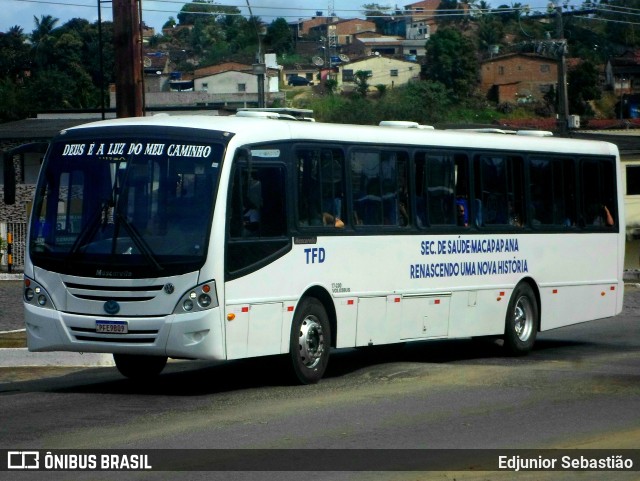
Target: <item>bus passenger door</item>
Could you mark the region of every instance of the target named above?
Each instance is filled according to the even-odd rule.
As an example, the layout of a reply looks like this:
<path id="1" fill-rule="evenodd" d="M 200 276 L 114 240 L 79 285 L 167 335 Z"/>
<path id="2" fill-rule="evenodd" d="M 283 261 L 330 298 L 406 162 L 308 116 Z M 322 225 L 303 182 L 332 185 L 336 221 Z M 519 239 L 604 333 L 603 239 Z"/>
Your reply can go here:
<path id="1" fill-rule="evenodd" d="M 402 299 L 403 308 L 402 312 L 401 339 L 423 338 L 436 338 L 447 337 L 449 326 L 450 300 L 451 295 L 434 295 L 432 296 L 407 296 Z"/>

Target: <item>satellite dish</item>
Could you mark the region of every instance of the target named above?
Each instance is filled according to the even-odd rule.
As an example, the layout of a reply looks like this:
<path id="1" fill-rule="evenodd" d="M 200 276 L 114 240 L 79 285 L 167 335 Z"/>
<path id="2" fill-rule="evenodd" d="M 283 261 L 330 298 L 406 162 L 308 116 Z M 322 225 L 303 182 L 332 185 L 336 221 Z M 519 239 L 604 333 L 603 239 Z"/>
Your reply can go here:
<path id="1" fill-rule="evenodd" d="M 324 61 L 321 57 L 317 56 L 316 56 L 312 58 L 312 61 L 314 65 L 319 67 L 320 66 L 324 65 Z"/>
<path id="2" fill-rule="evenodd" d="M 151 58 L 145 56 L 143 60 L 144 67 L 150 67 L 152 63 L 152 62 Z"/>
<path id="3" fill-rule="evenodd" d="M 350 58 L 345 54 L 339 54 L 339 57 L 342 62 L 346 62 L 345 63 L 350 61 Z"/>

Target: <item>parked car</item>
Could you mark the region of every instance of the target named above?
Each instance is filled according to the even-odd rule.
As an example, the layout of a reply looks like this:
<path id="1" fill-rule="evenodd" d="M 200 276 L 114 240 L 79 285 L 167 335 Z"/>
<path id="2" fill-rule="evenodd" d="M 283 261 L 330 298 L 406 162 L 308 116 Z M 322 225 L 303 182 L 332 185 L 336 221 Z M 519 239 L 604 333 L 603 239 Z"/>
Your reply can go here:
<path id="1" fill-rule="evenodd" d="M 303 77 L 295 75 L 293 75 L 289 77 L 288 81 L 288 85 L 291 86 L 306 86 L 312 84 L 312 81 L 309 80 Z"/>

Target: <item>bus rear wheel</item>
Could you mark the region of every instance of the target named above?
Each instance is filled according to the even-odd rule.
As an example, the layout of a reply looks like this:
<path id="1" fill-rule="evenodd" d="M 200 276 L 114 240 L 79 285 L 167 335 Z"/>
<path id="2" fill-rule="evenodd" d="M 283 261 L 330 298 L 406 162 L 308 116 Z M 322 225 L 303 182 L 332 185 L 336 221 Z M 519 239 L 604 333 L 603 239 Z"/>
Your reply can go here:
<path id="1" fill-rule="evenodd" d="M 129 355 L 131 354 L 113 354 L 114 361 L 119 372 L 127 378 L 139 380 L 157 376 L 164 368 L 167 362 L 167 357 L 161 356 Z"/>
<path id="2" fill-rule="evenodd" d="M 534 293 L 531 287 L 526 283 L 520 283 L 515 288 L 510 299 L 505 322 L 504 342 L 504 346 L 507 352 L 511 355 L 522 355 L 528 353 L 533 347 L 536 338 L 539 322 L 539 310 L 537 301 Z"/>
<path id="3" fill-rule="evenodd" d="M 322 378 L 327 367 L 330 353 L 331 338 L 330 325 L 326 311 L 321 302 L 314 298 L 305 298 L 299 305 L 293 320 L 290 342 L 290 360 L 295 382 L 303 384 L 315 384 Z"/>

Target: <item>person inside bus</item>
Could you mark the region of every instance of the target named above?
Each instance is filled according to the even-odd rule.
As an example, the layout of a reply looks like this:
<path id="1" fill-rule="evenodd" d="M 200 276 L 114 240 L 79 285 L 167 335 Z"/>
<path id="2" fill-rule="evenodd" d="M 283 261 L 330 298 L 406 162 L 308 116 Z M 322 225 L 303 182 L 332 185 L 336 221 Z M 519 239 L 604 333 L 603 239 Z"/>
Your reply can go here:
<path id="1" fill-rule="evenodd" d="M 509 225 L 518 227 L 522 227 L 522 218 L 515 208 L 513 201 L 509 200 L 508 203 L 508 221 Z"/>
<path id="2" fill-rule="evenodd" d="M 462 197 L 456 198 L 457 221 L 457 225 L 459 226 L 468 227 L 468 204 L 466 199 Z"/>
<path id="3" fill-rule="evenodd" d="M 340 218 L 339 216 L 335 216 L 327 212 L 323 212 L 322 217 L 323 225 L 328 226 L 333 226 L 337 228 L 344 228 L 344 223 Z"/>
<path id="4" fill-rule="evenodd" d="M 595 205 L 591 207 L 590 211 L 592 220 L 591 225 L 601 227 L 605 226 L 609 227 L 614 225 L 614 220 L 607 206 L 602 204 L 603 205 Z"/>
<path id="5" fill-rule="evenodd" d="M 256 172 L 251 172 L 249 180 L 249 184 L 247 190 L 247 196 L 245 208 L 243 215 L 243 220 L 244 232 L 246 236 L 253 236 L 258 235 L 260 224 L 260 210 L 262 206 L 262 186 L 260 181 L 256 177 Z"/>

